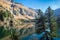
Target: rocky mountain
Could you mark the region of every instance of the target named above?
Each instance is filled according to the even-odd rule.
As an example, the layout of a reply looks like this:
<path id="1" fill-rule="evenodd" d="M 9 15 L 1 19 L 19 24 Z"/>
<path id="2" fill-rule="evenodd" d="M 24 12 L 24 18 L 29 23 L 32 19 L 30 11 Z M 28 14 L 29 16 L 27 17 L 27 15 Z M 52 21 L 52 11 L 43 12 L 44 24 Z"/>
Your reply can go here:
<path id="1" fill-rule="evenodd" d="M 60 15 L 60 8 L 59 8 L 55 10 L 54 9 L 54 13 L 56 17 L 59 17 Z"/>
<path id="2" fill-rule="evenodd" d="M 36 13 L 34 10 L 30 9 L 29 8 L 25 6 L 20 3 L 17 3 L 11 0 L 0 0 L 0 6 L 1 6 L 11 12 L 11 13 L 14 17 L 16 19 L 23 19 L 27 20 L 31 19 L 35 19 Z"/>
<path id="3" fill-rule="evenodd" d="M 20 3 L 18 3 L 11 0 L 0 0 L 0 12 L 2 11 L 2 13 L 0 13 L 1 14 L 0 16 L 0 25 L 4 25 L 4 28 L 8 27 L 10 29 L 11 26 L 13 26 L 13 28 L 20 29 L 23 26 L 20 26 L 21 24 L 23 24 L 24 21 L 29 21 L 29 20 L 35 19 L 35 17 L 37 13 L 33 9 L 29 9 L 29 8 Z M 9 16 L 9 14 L 11 14 L 10 17 L 5 17 L 3 22 L 1 21 L 1 19 L 3 19 L 2 17 L 3 17 L 3 14 L 2 13 L 4 12 L 4 13 L 6 13 L 6 16 L 7 16 L 8 13 L 8 16 Z M 3 10 L 3 11 L 2 10 Z M 4 14 L 5 15 L 5 14 Z M 2 15 L 2 16 L 1 16 Z M 22 22 L 23 21 L 23 22 Z M 24 27 L 25 27 L 25 26 Z"/>

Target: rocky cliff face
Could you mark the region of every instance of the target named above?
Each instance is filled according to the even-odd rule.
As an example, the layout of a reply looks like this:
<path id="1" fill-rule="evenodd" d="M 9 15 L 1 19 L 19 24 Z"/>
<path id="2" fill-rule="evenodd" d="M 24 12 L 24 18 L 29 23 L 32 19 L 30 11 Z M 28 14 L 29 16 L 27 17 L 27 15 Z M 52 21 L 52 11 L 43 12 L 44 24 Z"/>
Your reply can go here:
<path id="1" fill-rule="evenodd" d="M 17 3 L 10 0 L 0 0 L 0 13 L 2 9 L 5 13 L 6 12 L 9 11 L 11 15 L 9 16 L 11 17 L 6 18 L 8 17 L 4 18 L 4 22 L 1 22 L 0 20 L 0 24 L 4 25 L 5 29 L 7 27 L 9 27 L 9 30 L 12 24 L 13 28 L 21 29 L 22 26 L 19 25 L 23 24 L 20 19 L 27 20 L 28 20 L 32 19 L 30 20 L 35 19 L 36 13 L 34 10 L 30 9 L 27 7 L 26 7 L 20 3 Z M 9 13 L 8 12 L 8 14 L 9 14 Z M 1 17 L 0 16 L 0 18 L 1 18 Z M 24 25 L 24 27 L 25 27 L 25 26 Z"/>
<path id="2" fill-rule="evenodd" d="M 0 6 L 4 6 L 2 7 L 10 11 L 13 16 L 14 14 L 14 18 L 17 19 L 24 19 L 28 20 L 31 19 L 35 19 L 36 13 L 35 11 L 30 9 L 27 7 L 26 7 L 20 3 L 13 2 L 12 0 L 0 0 Z"/>

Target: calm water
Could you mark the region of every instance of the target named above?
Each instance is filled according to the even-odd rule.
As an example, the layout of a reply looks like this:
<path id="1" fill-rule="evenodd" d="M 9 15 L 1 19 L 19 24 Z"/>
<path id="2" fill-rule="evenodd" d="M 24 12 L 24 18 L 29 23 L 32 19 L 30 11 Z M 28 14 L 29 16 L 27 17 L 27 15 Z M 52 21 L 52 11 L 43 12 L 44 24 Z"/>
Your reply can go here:
<path id="1" fill-rule="evenodd" d="M 46 34 L 44 32 L 40 34 L 35 33 L 28 36 L 26 36 L 23 38 L 21 39 L 24 40 L 40 40 L 40 38 L 44 35 L 42 34 Z M 34 26 L 33 23 L 28 23 L 30 24 L 24 24 L 27 25 L 30 27 Z M 54 38 L 54 40 L 60 40 L 60 38 Z M 48 29 L 48 31 L 49 31 L 49 30 Z M 60 32 L 59 31 L 59 33 L 60 33 Z"/>
<path id="2" fill-rule="evenodd" d="M 40 34 L 38 34 L 34 33 L 34 34 L 27 36 L 21 39 L 24 40 L 40 40 L 40 39 L 44 33 Z M 54 38 L 54 40 L 60 40 L 60 38 Z"/>

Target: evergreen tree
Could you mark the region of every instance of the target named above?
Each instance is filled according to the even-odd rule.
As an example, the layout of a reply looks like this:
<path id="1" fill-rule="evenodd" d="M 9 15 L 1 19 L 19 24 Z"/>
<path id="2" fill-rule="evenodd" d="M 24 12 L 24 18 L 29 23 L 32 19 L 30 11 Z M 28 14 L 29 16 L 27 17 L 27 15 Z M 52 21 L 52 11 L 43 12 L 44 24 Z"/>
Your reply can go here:
<path id="1" fill-rule="evenodd" d="M 0 26 L 0 39 L 5 37 L 9 35 L 10 35 L 10 31 L 9 30 L 5 30 L 4 27 L 5 26 Z"/>
<path id="2" fill-rule="evenodd" d="M 45 31 L 48 31 L 50 34 L 49 34 L 52 39 L 52 37 L 53 36 L 52 33 L 56 32 L 56 26 L 57 24 L 56 24 L 56 19 L 54 18 L 54 15 L 53 15 L 54 14 L 54 11 L 50 7 L 47 8 L 46 12 L 45 12 L 45 24 L 46 24 L 46 29 L 49 29 Z M 49 30 L 49 31 L 48 30 Z"/>
<path id="3" fill-rule="evenodd" d="M 8 10 L 5 11 L 1 10 L 0 13 L 0 20 L 3 21 L 4 21 L 4 18 L 8 18 L 12 15 L 11 14 Z"/>
<path id="4" fill-rule="evenodd" d="M 41 33 L 45 31 L 44 19 L 43 12 L 39 9 L 37 13 L 38 13 L 38 16 L 36 24 L 37 24 L 37 33 Z"/>

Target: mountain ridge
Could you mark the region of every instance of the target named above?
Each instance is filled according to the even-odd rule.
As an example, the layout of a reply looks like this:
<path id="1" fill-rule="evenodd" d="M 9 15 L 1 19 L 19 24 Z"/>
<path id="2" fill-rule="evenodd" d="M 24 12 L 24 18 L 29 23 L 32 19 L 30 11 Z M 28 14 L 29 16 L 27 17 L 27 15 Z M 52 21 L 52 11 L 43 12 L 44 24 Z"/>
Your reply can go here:
<path id="1" fill-rule="evenodd" d="M 54 9 L 54 13 L 56 17 L 59 17 L 60 15 L 60 8 L 59 8 L 55 10 Z"/>
<path id="2" fill-rule="evenodd" d="M 0 23 L 3 26 L 6 24 L 6 27 L 3 27 L 6 28 L 6 27 L 10 28 L 11 25 L 10 25 L 12 20 L 12 25 L 13 25 L 13 28 L 20 29 L 22 27 L 23 28 L 22 26 L 19 25 L 23 24 L 24 20 L 29 21 L 35 19 L 36 13 L 34 10 L 32 10 L 25 6 L 14 2 L 11 2 L 11 0 L 0 0 L 0 10 L 3 10 L 4 11 L 7 10 L 6 12 L 9 11 L 11 13 L 12 17 L 4 18 L 4 21 L 2 22 L 2 21 L 0 21 Z M 1 11 L 0 11 L 1 12 Z M 1 19 L 0 19 L 1 20 Z M 22 20 L 23 19 L 23 20 Z M 24 27 L 25 27 L 25 26 Z"/>
<path id="3" fill-rule="evenodd" d="M 30 19 L 35 19 L 36 13 L 35 11 L 30 9 L 22 4 L 14 3 L 16 2 L 11 2 L 11 0 L 1 0 L 0 2 L 0 6 L 1 5 L 6 9 L 10 11 L 14 16 L 14 18 L 21 19 L 27 19 L 28 21 L 28 17 Z M 22 11 L 22 12 L 21 13 L 21 11 Z M 17 15 L 14 15 L 15 14 Z"/>

